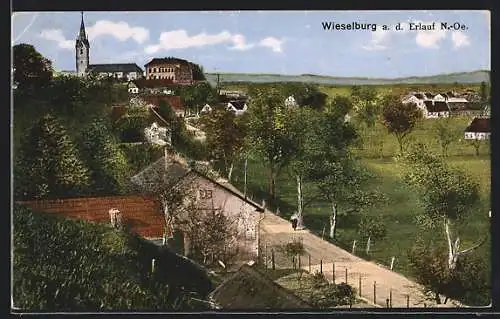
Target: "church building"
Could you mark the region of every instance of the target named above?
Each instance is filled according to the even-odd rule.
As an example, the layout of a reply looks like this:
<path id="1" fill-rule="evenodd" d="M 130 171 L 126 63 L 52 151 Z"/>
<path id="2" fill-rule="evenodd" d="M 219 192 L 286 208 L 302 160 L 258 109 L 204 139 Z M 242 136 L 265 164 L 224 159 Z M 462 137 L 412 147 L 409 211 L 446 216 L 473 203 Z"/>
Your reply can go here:
<path id="1" fill-rule="evenodd" d="M 95 73 L 99 76 L 110 76 L 119 79 L 123 79 L 129 81 L 141 78 L 143 77 L 143 71 L 137 64 L 133 63 L 105 64 L 90 64 L 90 60 L 89 56 L 90 52 L 90 44 L 86 32 L 84 22 L 83 11 L 81 14 L 81 21 L 80 30 L 77 37 L 75 46 L 76 56 L 76 74 L 79 76 L 83 76 L 91 72 Z"/>

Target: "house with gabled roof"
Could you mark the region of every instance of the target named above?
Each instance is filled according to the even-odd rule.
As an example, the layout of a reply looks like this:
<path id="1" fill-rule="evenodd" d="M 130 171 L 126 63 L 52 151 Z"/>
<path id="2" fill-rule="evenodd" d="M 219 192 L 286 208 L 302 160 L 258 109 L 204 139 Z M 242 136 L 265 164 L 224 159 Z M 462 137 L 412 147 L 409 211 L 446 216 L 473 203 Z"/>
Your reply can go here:
<path id="1" fill-rule="evenodd" d="M 245 100 L 233 100 L 227 103 L 227 110 L 232 112 L 236 115 L 240 115 L 244 114 L 247 110 L 247 105 Z"/>
<path id="2" fill-rule="evenodd" d="M 241 310 L 276 311 L 310 309 L 313 307 L 288 290 L 277 284 L 264 272 L 258 269 L 255 264 L 250 263 L 243 265 L 235 272 L 218 286 L 214 291 L 210 293 L 209 298 L 222 309 Z"/>
<path id="3" fill-rule="evenodd" d="M 425 119 L 426 118 L 436 118 L 449 117 L 450 115 L 450 110 L 447 102 L 441 101 L 425 101 L 426 112 L 424 112 Z"/>
<path id="4" fill-rule="evenodd" d="M 469 140 L 489 140 L 491 134 L 490 125 L 490 118 L 474 118 L 464 131 L 464 139 Z"/>
<path id="5" fill-rule="evenodd" d="M 237 231 L 236 239 L 238 248 L 237 265 L 250 260 L 257 260 L 259 251 L 259 225 L 264 208 L 242 193 L 226 180 L 213 176 L 208 172 L 190 164 L 183 158 L 171 151 L 132 177 L 131 181 L 137 186 L 146 190 L 159 183 L 167 187 L 184 189 L 191 198 L 195 198 L 195 204 L 200 213 L 206 214 L 218 210 L 235 223 Z M 169 236 L 183 243 L 182 247 L 177 247 L 179 253 L 189 255 L 191 246 L 189 235 L 184 228 L 182 221 L 188 219 L 188 215 L 179 215 L 177 221 L 172 226 Z"/>

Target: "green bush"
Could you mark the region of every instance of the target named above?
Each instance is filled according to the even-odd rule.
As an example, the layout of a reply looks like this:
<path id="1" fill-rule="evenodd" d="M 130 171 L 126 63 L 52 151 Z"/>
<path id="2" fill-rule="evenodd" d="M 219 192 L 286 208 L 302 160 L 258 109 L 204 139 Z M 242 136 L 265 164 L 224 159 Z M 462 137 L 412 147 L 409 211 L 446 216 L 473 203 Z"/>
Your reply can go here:
<path id="1" fill-rule="evenodd" d="M 13 217 L 14 230 L 13 279 L 13 302 L 15 307 L 25 311 L 93 311 L 116 310 L 165 310 L 188 309 L 188 304 L 178 302 L 186 299 L 179 287 L 184 286 L 186 291 L 196 291 L 201 296 L 206 295 L 210 287 L 203 272 L 171 253 L 163 252 L 155 246 L 127 233 L 113 229 L 106 225 L 60 218 L 40 213 L 33 213 L 27 208 L 15 205 Z M 159 258 L 157 270 L 152 276 L 151 269 L 151 258 Z"/>
<path id="2" fill-rule="evenodd" d="M 326 308 L 335 307 L 341 305 L 348 305 L 355 302 L 356 290 L 352 287 L 345 283 L 336 284 L 328 282 L 323 273 L 316 272 L 313 276 L 313 289 L 309 298 L 309 303 L 313 306 L 319 308 Z"/>
<path id="3" fill-rule="evenodd" d="M 133 175 L 135 173 L 136 173 L 143 169 L 157 160 L 163 155 L 164 151 L 163 147 L 153 144 L 145 143 L 137 144 L 121 143 L 120 148 L 124 153 L 126 157 Z"/>

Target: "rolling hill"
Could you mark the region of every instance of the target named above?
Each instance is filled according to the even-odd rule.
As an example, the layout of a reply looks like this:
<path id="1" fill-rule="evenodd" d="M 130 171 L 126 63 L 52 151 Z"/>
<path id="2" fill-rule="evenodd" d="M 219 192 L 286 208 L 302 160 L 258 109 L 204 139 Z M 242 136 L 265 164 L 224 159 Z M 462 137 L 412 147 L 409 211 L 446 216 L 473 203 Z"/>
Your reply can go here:
<path id="1" fill-rule="evenodd" d="M 372 85 L 395 84 L 447 84 L 458 83 L 463 84 L 472 83 L 489 82 L 490 76 L 490 71 L 486 70 L 479 70 L 477 71 L 443 74 L 421 77 L 387 78 L 340 77 L 308 74 L 296 75 L 264 74 L 228 73 L 220 73 L 220 81 L 223 83 L 238 83 L 247 82 L 260 83 L 283 82 L 306 82 L 330 85 Z M 217 80 L 217 75 L 213 73 L 206 73 L 207 80 L 212 84 L 215 84 Z"/>

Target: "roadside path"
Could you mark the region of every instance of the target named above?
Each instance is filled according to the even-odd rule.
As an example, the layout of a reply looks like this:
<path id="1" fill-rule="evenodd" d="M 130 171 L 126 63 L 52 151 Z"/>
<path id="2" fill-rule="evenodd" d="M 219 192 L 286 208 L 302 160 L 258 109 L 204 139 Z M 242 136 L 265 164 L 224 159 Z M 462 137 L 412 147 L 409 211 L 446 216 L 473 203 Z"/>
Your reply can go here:
<path id="1" fill-rule="evenodd" d="M 333 262 L 335 266 L 335 283 L 346 282 L 345 276 L 347 268 L 347 283 L 357 289 L 359 294 L 359 282 L 361 276 L 361 298 L 374 305 L 374 301 L 378 306 L 386 307 L 386 299 L 390 299 L 392 291 L 392 308 L 407 308 L 408 297 L 409 295 L 409 307 L 459 307 L 458 303 L 448 300 L 446 305 L 438 305 L 432 300 L 427 299 L 417 283 L 399 274 L 381 266 L 353 255 L 313 234 L 308 230 L 293 231 L 290 222 L 279 217 L 270 212 L 266 211 L 260 225 L 260 243 L 269 247 L 284 244 L 297 238 L 302 240 L 306 252 L 301 261 L 301 268 L 309 271 L 309 263 L 307 254 L 311 256 L 311 272 L 320 271 L 320 260 L 322 260 L 322 269 L 325 276 L 331 283 L 333 279 Z M 277 260 L 276 268 L 290 268 L 289 261 L 285 262 Z M 377 289 L 374 297 L 374 284 Z"/>

